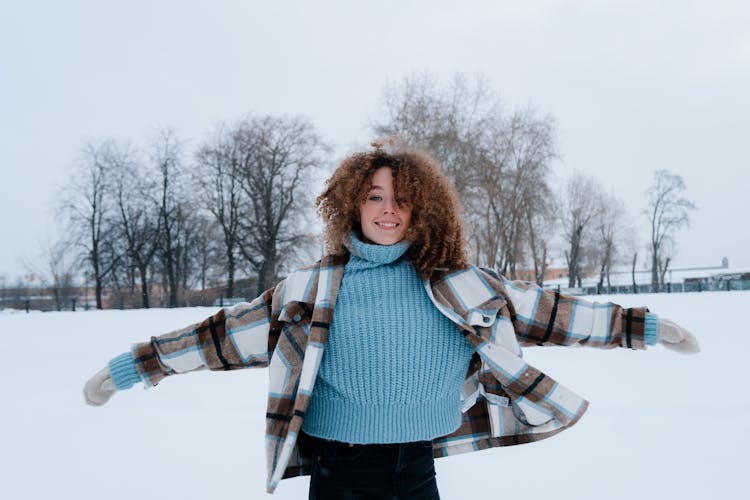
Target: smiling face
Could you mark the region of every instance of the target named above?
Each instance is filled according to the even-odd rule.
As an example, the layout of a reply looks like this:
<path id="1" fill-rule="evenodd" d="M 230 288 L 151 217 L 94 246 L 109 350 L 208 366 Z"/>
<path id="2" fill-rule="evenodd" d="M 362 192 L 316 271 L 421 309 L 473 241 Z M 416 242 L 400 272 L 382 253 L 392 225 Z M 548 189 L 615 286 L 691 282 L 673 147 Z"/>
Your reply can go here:
<path id="1" fill-rule="evenodd" d="M 402 240 L 405 236 L 410 224 L 412 209 L 408 200 L 398 200 L 394 189 L 392 171 L 390 167 L 382 167 L 375 171 L 372 177 L 372 185 L 364 201 L 360 206 L 360 222 L 364 238 L 367 242 L 382 245 L 392 245 Z"/>

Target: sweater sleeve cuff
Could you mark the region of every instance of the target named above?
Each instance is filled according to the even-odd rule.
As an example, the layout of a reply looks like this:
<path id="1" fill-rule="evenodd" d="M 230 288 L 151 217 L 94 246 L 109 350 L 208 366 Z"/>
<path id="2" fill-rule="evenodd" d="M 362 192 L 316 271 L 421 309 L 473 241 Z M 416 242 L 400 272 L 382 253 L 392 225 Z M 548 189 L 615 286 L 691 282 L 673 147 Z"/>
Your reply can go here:
<path id="1" fill-rule="evenodd" d="M 126 352 L 110 360 L 109 365 L 109 369 L 112 380 L 117 390 L 123 390 L 131 388 L 136 383 L 142 380 L 136 369 L 132 354 L 131 352 Z"/>
<path id="2" fill-rule="evenodd" d="M 647 312 L 645 316 L 645 322 L 644 343 L 647 345 L 656 345 L 659 339 L 658 332 L 658 315 L 653 313 Z"/>

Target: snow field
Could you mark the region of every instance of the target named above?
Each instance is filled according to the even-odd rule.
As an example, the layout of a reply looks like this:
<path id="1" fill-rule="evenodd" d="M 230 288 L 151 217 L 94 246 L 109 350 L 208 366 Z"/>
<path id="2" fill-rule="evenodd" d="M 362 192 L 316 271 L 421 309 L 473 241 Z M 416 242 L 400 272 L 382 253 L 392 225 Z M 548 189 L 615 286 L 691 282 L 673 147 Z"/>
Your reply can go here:
<path id="1" fill-rule="evenodd" d="M 0 313 L 0 328 L 4 357 L 0 370 L 0 389 L 3 402 L 0 417 L 0 488 L 3 498 L 26 499 L 74 498 L 81 499 L 222 498 L 306 499 L 308 478 L 284 479 L 273 497 L 265 495 L 264 423 L 267 371 L 262 369 L 220 373 L 200 372 L 168 379 L 152 390 L 136 388 L 118 394 L 103 408 L 86 407 L 81 392 L 85 380 L 131 344 L 200 320 L 216 311 L 212 307 L 174 310 L 103 311 L 17 314 Z M 646 351 L 545 348 L 526 348 L 525 359 L 592 402 L 588 412 L 576 427 L 541 442 L 444 458 L 436 461 L 438 481 L 443 499 L 482 498 L 629 499 L 703 499 L 708 495 L 729 499 L 743 498 L 746 449 L 750 448 L 750 434 L 744 423 L 750 411 L 744 380 L 746 322 L 742 316 L 750 305 L 750 292 L 602 296 L 593 299 L 614 301 L 626 306 L 647 304 L 653 312 L 676 321 L 696 332 L 703 351 L 695 356 L 682 356 L 658 346 Z"/>

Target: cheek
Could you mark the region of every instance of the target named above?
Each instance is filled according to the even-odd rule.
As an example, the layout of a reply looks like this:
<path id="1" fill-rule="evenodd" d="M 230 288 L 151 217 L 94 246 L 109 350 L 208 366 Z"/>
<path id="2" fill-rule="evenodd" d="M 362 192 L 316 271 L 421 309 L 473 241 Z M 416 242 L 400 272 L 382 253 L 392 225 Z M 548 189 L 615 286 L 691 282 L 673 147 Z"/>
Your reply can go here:
<path id="1" fill-rule="evenodd" d="M 412 220 L 411 215 L 412 215 L 410 210 L 409 212 L 404 214 L 403 217 L 404 224 L 405 228 L 405 230 L 409 228 L 411 225 Z"/>
<path id="2" fill-rule="evenodd" d="M 361 204 L 359 207 L 358 215 L 357 220 L 361 222 L 365 220 L 369 217 L 369 213 L 368 209 L 367 204 Z"/>
<path id="3" fill-rule="evenodd" d="M 366 203 L 361 205 L 360 204 L 358 216 L 356 220 L 360 227 L 365 227 L 377 214 L 377 210 L 373 210 L 372 206 L 368 206 Z"/>

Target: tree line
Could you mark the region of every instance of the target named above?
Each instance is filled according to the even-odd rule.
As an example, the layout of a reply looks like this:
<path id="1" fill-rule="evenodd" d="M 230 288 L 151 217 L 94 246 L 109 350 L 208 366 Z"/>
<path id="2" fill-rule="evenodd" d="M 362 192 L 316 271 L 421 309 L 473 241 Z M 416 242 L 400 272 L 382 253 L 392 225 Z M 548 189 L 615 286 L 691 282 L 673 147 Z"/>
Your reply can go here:
<path id="1" fill-rule="evenodd" d="M 58 213 L 66 235 L 47 249 L 49 286 L 70 286 L 71 275 L 81 274 L 94 291 L 97 308 L 102 308 L 104 289 L 120 297 L 129 307 L 174 306 L 186 304 L 191 292 L 222 284 L 224 297 L 255 295 L 275 284 L 280 274 L 317 256 L 321 246 L 312 228 L 312 187 L 330 168 L 331 148 L 308 119 L 249 115 L 231 124 L 222 124 L 192 149 L 171 129 L 160 130 L 144 147 L 108 139 L 87 143 L 75 163 L 70 183 L 63 189 Z M 508 109 L 484 79 L 470 81 L 459 74 L 445 85 L 425 72 L 385 86 L 377 119 L 369 124 L 373 137 L 390 136 L 427 150 L 435 156 L 454 183 L 462 200 L 471 255 L 477 264 L 492 267 L 512 279 L 532 269 L 531 279 L 541 284 L 552 257 L 564 257 L 570 286 L 580 286 L 586 268 L 595 270 L 603 287 L 614 266 L 636 261 L 635 225 L 623 200 L 592 177 L 576 171 L 561 182 L 552 167 L 558 155 L 555 119 L 530 107 Z M 675 231 L 688 225 L 693 204 L 684 198 L 685 185 L 681 177 L 659 169 L 646 193 L 644 219 L 652 228 L 648 251 L 652 269 L 652 289 L 659 290 L 675 248 Z M 237 288 L 238 279 L 252 279 L 252 287 Z"/>
<path id="2" fill-rule="evenodd" d="M 514 279 L 522 268 L 533 269 L 532 280 L 541 285 L 551 256 L 563 256 L 567 267 L 568 286 L 581 286 L 585 268 L 597 270 L 600 287 L 610 284 L 612 268 L 632 258 L 633 283 L 639 245 L 635 238 L 635 223 L 629 214 L 624 201 L 614 191 L 606 190 L 597 178 L 575 171 L 563 182 L 556 182 L 551 163 L 558 158 L 555 120 L 529 107 L 507 110 L 496 93 L 480 78 L 470 82 L 459 74 L 447 85 L 441 86 L 431 74 L 417 74 L 386 88 L 383 98 L 383 118 L 372 126 L 378 134 L 399 136 L 410 144 L 426 148 L 440 161 L 456 185 L 464 205 L 470 244 L 477 263 L 494 268 Z M 696 207 L 683 196 L 686 188 L 683 179 L 665 169 L 654 171 L 653 183 L 646 191 L 646 207 L 641 214 L 649 226 L 651 237 L 647 246 L 652 268 L 652 291 L 664 290 L 664 275 L 676 250 L 675 231 L 690 225 L 690 211 Z"/>
<path id="3" fill-rule="evenodd" d="M 185 304 L 188 291 L 224 282 L 226 297 L 235 297 L 236 276 L 255 276 L 256 288 L 248 293 L 265 290 L 288 265 L 293 254 L 304 252 L 309 245 L 305 233 L 310 203 L 309 194 L 314 172 L 327 162 L 328 148 L 310 122 L 298 118 L 262 117 L 249 116 L 231 125 L 223 125 L 188 154 L 184 144 L 171 129 L 159 132 L 145 149 L 107 139 L 85 145 L 77 162 L 70 183 L 63 192 L 60 213 L 66 228 L 64 246 L 74 252 L 73 266 L 84 266 L 86 279 L 92 284 L 97 308 L 102 308 L 104 288 L 131 300 L 138 295 L 138 306 L 148 308 L 154 304 L 152 292 L 160 294 L 159 304 L 169 307 Z"/>

